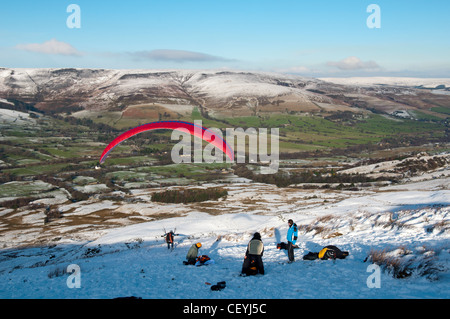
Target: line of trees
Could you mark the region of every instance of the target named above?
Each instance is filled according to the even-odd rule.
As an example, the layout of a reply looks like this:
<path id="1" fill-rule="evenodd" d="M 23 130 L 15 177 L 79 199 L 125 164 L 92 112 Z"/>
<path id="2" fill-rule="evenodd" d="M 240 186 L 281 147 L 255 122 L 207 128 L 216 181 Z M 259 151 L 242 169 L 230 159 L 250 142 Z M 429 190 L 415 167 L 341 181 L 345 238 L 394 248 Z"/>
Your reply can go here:
<path id="1" fill-rule="evenodd" d="M 168 190 L 151 194 L 151 199 L 153 202 L 174 203 L 184 203 L 201 202 L 209 200 L 216 200 L 220 198 L 228 195 L 227 190 L 221 187 L 213 187 L 215 188 L 199 189 L 198 188 L 192 189 L 186 189 Z"/>
<path id="2" fill-rule="evenodd" d="M 375 180 L 364 175 L 354 174 L 356 175 L 344 174 L 337 174 L 333 170 L 329 171 L 316 171 L 310 170 L 302 172 L 289 172 L 279 171 L 274 174 L 260 174 L 256 173 L 250 169 L 244 164 L 239 164 L 234 167 L 234 172 L 237 176 L 247 178 L 260 183 L 273 184 L 279 187 L 286 187 L 293 184 L 312 183 L 341 183 L 339 184 L 347 183 L 351 184 L 358 183 L 366 183 L 375 181 Z"/>

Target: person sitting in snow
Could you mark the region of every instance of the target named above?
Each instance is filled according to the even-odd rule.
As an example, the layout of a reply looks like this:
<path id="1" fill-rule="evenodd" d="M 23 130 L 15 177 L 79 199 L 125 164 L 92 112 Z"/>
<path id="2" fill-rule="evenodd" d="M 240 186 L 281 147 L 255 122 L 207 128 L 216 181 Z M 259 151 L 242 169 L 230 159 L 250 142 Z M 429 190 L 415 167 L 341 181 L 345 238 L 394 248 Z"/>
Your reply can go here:
<path id="1" fill-rule="evenodd" d="M 261 235 L 257 232 L 256 232 L 253 237 L 248 244 L 241 273 L 247 275 L 253 275 L 260 274 L 264 275 L 264 267 L 262 259 L 263 254 L 264 250 L 264 246 L 261 239 Z"/>
<path id="2" fill-rule="evenodd" d="M 202 245 L 199 241 L 198 243 L 192 245 L 189 250 L 186 256 L 186 260 L 188 261 L 184 261 L 184 264 L 187 265 L 195 265 L 198 255 L 198 249 L 202 247 Z"/>

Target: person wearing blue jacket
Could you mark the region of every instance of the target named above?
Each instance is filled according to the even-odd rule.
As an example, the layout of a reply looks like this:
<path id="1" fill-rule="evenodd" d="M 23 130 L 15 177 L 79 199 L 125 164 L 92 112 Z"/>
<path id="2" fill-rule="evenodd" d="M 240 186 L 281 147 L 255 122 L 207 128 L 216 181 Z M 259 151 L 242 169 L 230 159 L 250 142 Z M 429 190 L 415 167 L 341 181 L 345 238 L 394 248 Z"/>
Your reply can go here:
<path id="1" fill-rule="evenodd" d="M 290 219 L 288 221 L 289 228 L 287 234 L 288 248 L 287 246 L 288 253 L 289 263 L 294 262 L 294 246 L 296 243 L 298 237 L 298 233 L 297 226 L 293 221 L 294 220 Z"/>

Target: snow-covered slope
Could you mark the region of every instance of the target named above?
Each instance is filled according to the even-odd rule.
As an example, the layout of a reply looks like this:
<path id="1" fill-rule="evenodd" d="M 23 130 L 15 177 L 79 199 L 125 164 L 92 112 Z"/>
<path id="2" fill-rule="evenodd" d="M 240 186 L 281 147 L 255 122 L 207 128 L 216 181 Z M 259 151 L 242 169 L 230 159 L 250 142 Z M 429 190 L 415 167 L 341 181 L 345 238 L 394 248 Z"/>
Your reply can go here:
<path id="1" fill-rule="evenodd" d="M 31 125 L 35 123 L 35 119 L 31 118 L 29 113 L 27 113 L 6 109 L 0 109 L 0 123 L 13 123 L 17 125 Z"/>
<path id="2" fill-rule="evenodd" d="M 410 157 L 400 160 L 396 160 L 386 161 L 368 165 L 357 166 L 355 167 L 339 171 L 340 174 L 363 174 L 372 178 L 377 178 L 383 176 L 387 176 L 399 178 L 411 177 L 412 179 L 417 181 L 421 179 L 419 172 L 427 172 L 426 176 L 435 178 L 441 176 L 449 165 L 450 161 L 450 155 L 447 153 L 432 156 L 425 153 L 420 153 L 415 157 Z"/>
<path id="3" fill-rule="evenodd" d="M 3 249 L 0 254 L 0 298 L 110 298 L 132 296 L 147 298 L 281 298 L 449 298 L 450 231 L 449 227 L 450 179 L 446 177 L 421 182 L 385 187 L 375 191 L 350 192 L 310 191 L 295 189 L 278 189 L 279 195 L 274 192 L 267 195 L 262 193 L 267 186 L 259 184 L 240 184 L 226 185 L 231 191 L 228 213 L 213 214 L 192 210 L 175 217 L 99 231 L 95 226 L 77 232 L 76 225 L 61 238 L 56 238 L 53 245 L 40 246 L 38 242 L 29 247 Z M 383 268 L 380 279 L 381 288 L 368 288 L 367 281 L 372 272 L 368 270 L 371 259 L 364 262 L 371 252 L 379 251 L 398 257 L 410 267 L 408 278 L 396 279 L 389 267 Z M 261 233 L 265 248 L 263 259 L 266 272 L 265 276 L 239 277 L 247 244 L 256 230 Z M 296 262 L 288 265 L 286 252 L 276 249 L 276 243 L 284 241 L 289 217 L 299 225 L 299 249 L 295 250 Z M 317 252 L 326 245 L 334 245 L 351 254 L 345 260 L 309 261 L 301 260 L 308 251 Z M 198 267 L 181 265 L 189 248 L 195 242 L 202 242 L 201 254 L 206 254 L 216 261 L 214 265 Z M 240 192 L 233 191 L 245 186 L 267 202 L 266 210 L 252 209 L 252 205 L 239 206 L 234 196 L 247 196 Z M 68 288 L 66 268 L 72 264 L 78 265 L 81 272 L 81 288 Z M 176 247 L 171 253 L 161 237 L 163 230 L 176 229 Z M 225 280 L 228 286 L 222 291 L 211 291 L 208 283 L 214 283 Z M 304 205 L 306 196 L 313 197 L 319 202 Z M 180 206 L 167 204 L 160 207 L 167 209 Z"/>

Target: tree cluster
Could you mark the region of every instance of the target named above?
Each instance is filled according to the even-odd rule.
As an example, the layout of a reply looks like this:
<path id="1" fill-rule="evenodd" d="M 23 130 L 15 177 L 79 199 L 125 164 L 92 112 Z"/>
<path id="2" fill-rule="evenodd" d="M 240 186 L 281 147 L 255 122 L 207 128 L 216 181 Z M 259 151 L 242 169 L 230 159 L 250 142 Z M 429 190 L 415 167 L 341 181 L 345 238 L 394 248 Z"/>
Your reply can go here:
<path id="1" fill-rule="evenodd" d="M 209 200 L 216 200 L 222 197 L 227 196 L 228 192 L 224 188 L 220 187 L 213 187 L 215 188 L 199 189 L 189 189 L 169 190 L 153 193 L 151 199 L 153 202 L 176 203 L 184 203 L 201 202 Z"/>
<path id="2" fill-rule="evenodd" d="M 333 170 L 329 171 L 317 171 L 309 170 L 302 172 L 289 172 L 279 171 L 274 174 L 260 174 L 256 173 L 247 167 L 246 165 L 241 164 L 234 167 L 234 173 L 240 177 L 248 178 L 256 182 L 276 185 L 279 187 L 286 187 L 293 184 L 310 183 L 364 183 L 370 182 L 374 180 L 364 175 L 337 174 Z"/>

